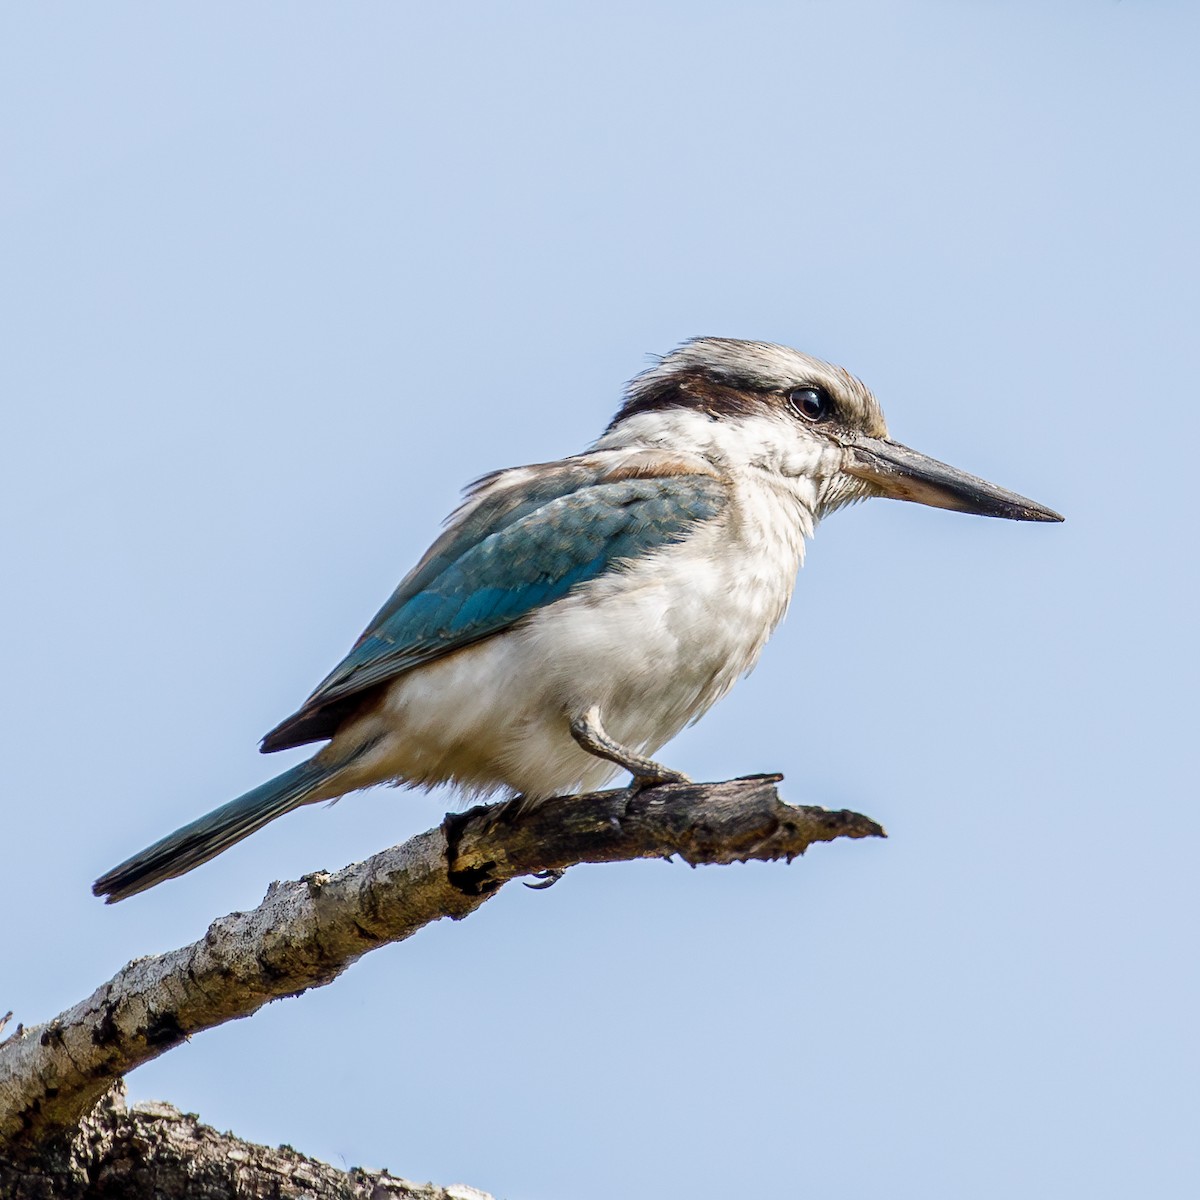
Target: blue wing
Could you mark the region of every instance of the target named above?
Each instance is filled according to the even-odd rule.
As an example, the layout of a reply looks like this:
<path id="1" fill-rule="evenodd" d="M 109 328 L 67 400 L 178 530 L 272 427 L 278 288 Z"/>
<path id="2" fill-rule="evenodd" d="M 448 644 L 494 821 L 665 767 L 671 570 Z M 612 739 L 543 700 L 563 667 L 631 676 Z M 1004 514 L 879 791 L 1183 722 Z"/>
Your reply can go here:
<path id="1" fill-rule="evenodd" d="M 684 539 L 695 525 L 717 516 L 727 501 L 728 485 L 716 475 L 628 470 L 609 473 L 586 459 L 528 469 L 539 473 L 505 488 L 502 475 L 482 481 L 482 497 L 446 530 L 379 612 L 354 647 L 298 712 L 264 737 L 262 750 L 272 751 L 329 737 L 371 690 L 405 672 L 503 630 L 535 610 L 566 596 L 572 589 L 627 562 Z"/>

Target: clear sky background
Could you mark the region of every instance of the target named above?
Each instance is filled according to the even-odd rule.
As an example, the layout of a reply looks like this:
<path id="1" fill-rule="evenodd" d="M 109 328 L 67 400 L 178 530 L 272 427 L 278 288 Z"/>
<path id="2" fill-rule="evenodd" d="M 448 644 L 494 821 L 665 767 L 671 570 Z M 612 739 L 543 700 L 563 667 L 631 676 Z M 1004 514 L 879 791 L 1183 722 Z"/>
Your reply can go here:
<path id="1" fill-rule="evenodd" d="M 82 998 L 128 959 L 194 940 L 218 914 L 257 904 L 271 880 L 343 865 L 438 822 L 448 798 L 381 790 L 291 815 L 199 871 L 111 909 L 90 897 L 91 879 L 136 849 L 296 760 L 258 756 L 256 741 L 324 676 L 436 531 L 462 485 L 488 469 L 579 451 L 602 429 L 628 376 L 691 334 L 779 340 L 846 365 L 873 386 L 899 439 L 1059 509 L 1067 524 L 1031 527 L 877 501 L 836 515 L 817 533 L 792 611 L 757 672 L 662 757 L 702 780 L 780 769 L 789 799 L 864 810 L 888 826 L 890 841 L 818 847 L 799 863 L 696 870 L 660 862 L 577 869 L 546 894 L 512 886 L 472 918 L 375 953 L 330 986 L 203 1035 L 130 1077 L 133 1097 L 166 1099 L 251 1139 L 524 1200 L 740 1196 L 1051 1198 L 1195 1197 L 1197 1172 L 1196 444 L 1199 9 L 1189 2 L 643 3 L 634 4 L 12 4 L 0 11 L 0 161 L 4 787 L 0 1007 L 31 1024 Z"/>

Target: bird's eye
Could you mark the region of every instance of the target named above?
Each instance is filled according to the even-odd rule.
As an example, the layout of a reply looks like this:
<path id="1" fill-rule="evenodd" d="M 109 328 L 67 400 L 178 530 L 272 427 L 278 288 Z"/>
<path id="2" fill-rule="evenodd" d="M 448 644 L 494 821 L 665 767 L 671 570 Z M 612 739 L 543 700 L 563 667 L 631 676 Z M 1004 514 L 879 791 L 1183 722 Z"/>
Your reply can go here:
<path id="1" fill-rule="evenodd" d="M 788 400 L 797 413 L 810 422 L 820 422 L 830 415 L 832 406 L 829 395 L 824 389 L 810 386 L 796 389 L 789 393 Z"/>

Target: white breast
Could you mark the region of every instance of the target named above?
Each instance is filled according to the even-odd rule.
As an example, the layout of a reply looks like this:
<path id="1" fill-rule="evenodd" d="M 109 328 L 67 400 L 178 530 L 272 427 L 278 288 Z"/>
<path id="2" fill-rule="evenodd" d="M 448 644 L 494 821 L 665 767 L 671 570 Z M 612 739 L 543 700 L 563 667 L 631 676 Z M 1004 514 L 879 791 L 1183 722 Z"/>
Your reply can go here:
<path id="1" fill-rule="evenodd" d="M 599 579 L 531 620 L 526 637 L 552 677 L 555 692 L 568 707 L 584 708 L 598 702 L 609 733 L 622 743 L 653 753 L 685 725 L 701 715 L 755 664 L 769 635 L 786 611 L 802 556 L 803 540 L 793 497 L 780 487 L 745 476 L 735 480 L 733 503 L 721 519 L 704 526 L 683 543 L 668 548 L 622 571 Z"/>
<path id="2" fill-rule="evenodd" d="M 786 610 L 811 523 L 801 495 L 787 480 L 752 471 L 736 473 L 730 508 L 684 541 L 594 581 L 530 616 L 515 628 L 410 672 L 390 685 L 381 707 L 342 728 L 331 750 L 377 737 L 376 748 L 355 764 L 351 788 L 389 780 L 417 785 L 450 782 L 472 796 L 503 789 L 535 798 L 604 785 L 619 769 L 580 750 L 569 734 L 568 719 L 597 703 L 609 734 L 632 749 L 651 754 L 722 696 L 757 660 L 767 638 Z"/>

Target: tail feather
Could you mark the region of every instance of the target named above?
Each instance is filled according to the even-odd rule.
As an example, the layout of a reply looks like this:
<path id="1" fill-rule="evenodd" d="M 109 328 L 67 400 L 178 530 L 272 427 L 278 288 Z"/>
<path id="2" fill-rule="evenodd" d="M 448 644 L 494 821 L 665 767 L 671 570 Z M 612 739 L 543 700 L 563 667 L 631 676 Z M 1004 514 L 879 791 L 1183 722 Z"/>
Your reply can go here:
<path id="1" fill-rule="evenodd" d="M 93 886 L 93 893 L 112 903 L 141 892 L 164 880 L 186 873 L 301 804 L 344 763 L 328 767 L 311 760 L 291 769 L 183 827 L 138 853 L 100 877 Z"/>

